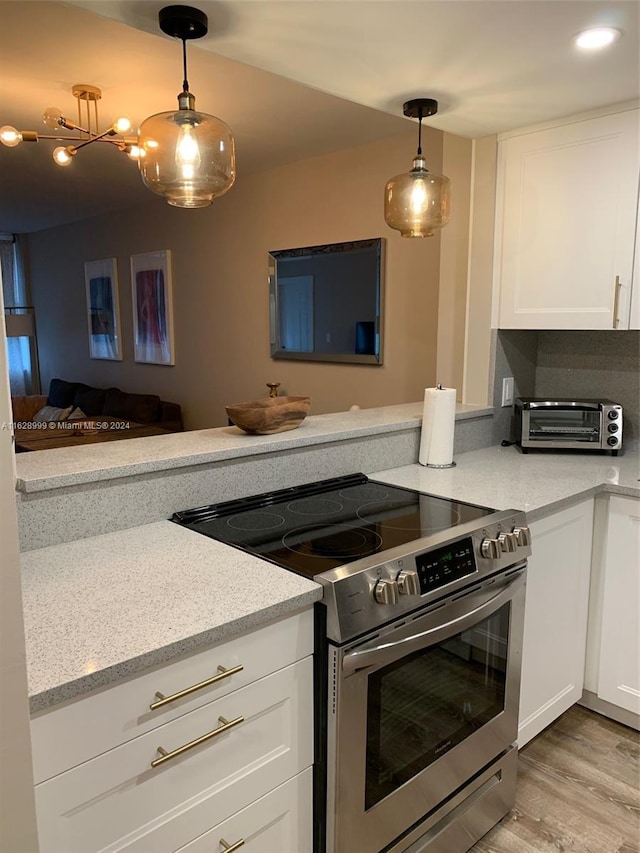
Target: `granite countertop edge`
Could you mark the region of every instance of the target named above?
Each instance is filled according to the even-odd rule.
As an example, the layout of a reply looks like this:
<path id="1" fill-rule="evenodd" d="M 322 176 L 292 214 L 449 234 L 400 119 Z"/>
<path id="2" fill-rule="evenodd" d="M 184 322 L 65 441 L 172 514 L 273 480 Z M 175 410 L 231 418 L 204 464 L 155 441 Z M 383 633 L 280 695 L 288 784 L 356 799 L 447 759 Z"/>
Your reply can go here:
<path id="1" fill-rule="evenodd" d="M 18 455 L 16 459 L 16 490 L 26 494 L 208 464 L 229 460 L 394 432 L 419 429 L 422 419 L 422 402 L 385 407 L 309 417 L 297 429 L 271 435 L 247 435 L 235 427 L 224 427 L 77 447 L 37 451 Z M 494 408 L 457 404 L 456 421 L 489 416 L 494 412 Z"/>

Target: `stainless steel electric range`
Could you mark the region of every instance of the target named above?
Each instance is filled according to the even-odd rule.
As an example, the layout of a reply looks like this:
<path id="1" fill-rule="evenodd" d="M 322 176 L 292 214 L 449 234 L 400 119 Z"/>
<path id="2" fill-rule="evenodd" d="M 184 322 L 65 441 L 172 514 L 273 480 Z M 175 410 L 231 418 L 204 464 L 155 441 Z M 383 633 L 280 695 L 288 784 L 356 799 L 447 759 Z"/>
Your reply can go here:
<path id="1" fill-rule="evenodd" d="M 499 511 L 392 486 L 357 474 L 178 513 L 171 520 L 313 579 L 324 586 L 324 599 L 316 608 L 316 732 L 314 850 L 320 853 L 464 853 L 513 807 L 515 792 L 516 746 L 526 566 L 531 550 L 525 515 L 517 511 Z"/>

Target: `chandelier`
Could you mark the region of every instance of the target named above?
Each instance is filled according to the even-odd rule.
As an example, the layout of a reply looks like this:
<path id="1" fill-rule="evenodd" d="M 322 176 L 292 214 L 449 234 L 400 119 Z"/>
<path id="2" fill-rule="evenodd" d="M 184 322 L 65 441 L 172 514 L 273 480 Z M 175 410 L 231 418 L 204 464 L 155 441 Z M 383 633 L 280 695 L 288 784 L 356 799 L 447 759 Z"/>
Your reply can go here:
<path id="1" fill-rule="evenodd" d="M 77 121 L 72 120 L 56 107 L 50 107 L 43 112 L 43 122 L 45 126 L 58 132 L 51 134 L 44 134 L 31 130 L 20 130 L 8 125 L 0 127 L 0 142 L 7 147 L 14 147 L 23 142 L 37 142 L 43 139 L 75 144 L 64 144 L 54 148 L 52 154 L 54 161 L 60 166 L 67 167 L 80 149 L 96 142 L 107 142 L 136 160 L 138 156 L 137 138 L 124 136 L 131 130 L 131 123 L 126 117 L 120 117 L 114 120 L 110 127 L 103 131 L 99 130 L 99 117 L 98 102 L 103 94 L 98 87 L 87 84 L 75 84 L 71 91 L 77 102 Z M 60 134 L 62 130 L 71 132 L 71 134 Z"/>
<path id="2" fill-rule="evenodd" d="M 203 37 L 208 31 L 208 17 L 199 10 L 189 6 L 173 5 L 162 8 L 158 16 L 160 29 L 166 34 L 182 40 L 183 74 L 182 91 L 177 95 L 178 109 L 153 115 L 144 120 L 137 135 L 126 136 L 131 130 L 131 122 L 124 117 L 118 118 L 107 129 L 100 131 L 98 104 L 102 94 L 98 87 L 86 84 L 73 85 L 72 92 L 77 101 L 77 121 L 72 120 L 55 107 L 48 108 L 43 115 L 44 125 L 56 132 L 49 134 L 28 130 L 20 130 L 8 125 L 0 127 L 0 142 L 10 148 L 25 142 L 37 142 L 44 139 L 63 142 L 53 150 L 53 159 L 60 166 L 68 166 L 80 150 L 96 142 L 109 143 L 138 163 L 143 182 L 149 189 L 165 198 L 170 205 L 185 208 L 207 207 L 215 197 L 224 194 L 235 182 L 235 143 L 230 127 L 221 119 L 195 109 L 195 96 L 190 92 L 187 74 L 186 41 Z"/>

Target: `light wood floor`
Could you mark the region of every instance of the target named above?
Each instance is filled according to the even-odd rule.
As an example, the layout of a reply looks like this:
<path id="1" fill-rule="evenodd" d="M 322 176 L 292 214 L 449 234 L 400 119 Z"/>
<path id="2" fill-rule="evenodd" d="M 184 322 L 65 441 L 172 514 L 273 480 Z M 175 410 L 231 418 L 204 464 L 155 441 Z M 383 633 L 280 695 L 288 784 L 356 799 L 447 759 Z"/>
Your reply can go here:
<path id="1" fill-rule="evenodd" d="M 538 853 L 542 851 L 576 853 L 640 853 L 640 734 L 579 706 L 575 706 L 523 748 L 519 755 L 518 785 L 515 808 L 492 830 L 472 848 L 473 853 Z"/>

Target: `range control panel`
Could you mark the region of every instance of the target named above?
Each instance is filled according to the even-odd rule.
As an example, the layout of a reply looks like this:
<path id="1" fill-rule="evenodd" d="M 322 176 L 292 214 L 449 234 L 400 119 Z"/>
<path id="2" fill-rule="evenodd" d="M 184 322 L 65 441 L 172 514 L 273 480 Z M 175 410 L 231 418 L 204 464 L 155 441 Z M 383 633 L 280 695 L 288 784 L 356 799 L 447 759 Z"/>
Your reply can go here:
<path id="1" fill-rule="evenodd" d="M 473 542 L 471 536 L 456 542 L 452 545 L 435 549 L 423 554 L 417 555 L 415 559 L 420 585 L 420 594 L 426 593 L 477 572 L 473 549 Z"/>

